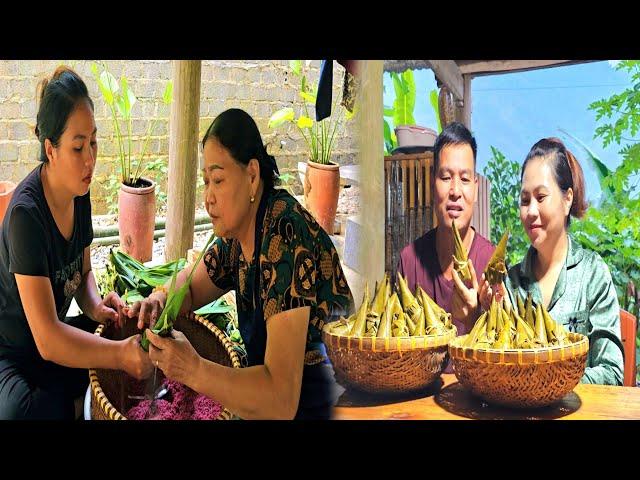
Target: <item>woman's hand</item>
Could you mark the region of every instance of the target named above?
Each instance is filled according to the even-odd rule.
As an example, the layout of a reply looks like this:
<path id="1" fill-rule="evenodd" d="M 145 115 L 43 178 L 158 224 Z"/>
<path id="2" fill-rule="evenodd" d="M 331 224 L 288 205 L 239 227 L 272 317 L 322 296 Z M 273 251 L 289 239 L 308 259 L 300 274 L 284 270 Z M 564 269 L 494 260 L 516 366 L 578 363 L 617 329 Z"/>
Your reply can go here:
<path id="1" fill-rule="evenodd" d="M 131 376 L 140 380 L 148 378 L 151 374 L 153 370 L 153 364 L 150 359 L 148 353 L 144 350 L 140 344 L 141 335 L 138 334 L 121 341 L 122 349 L 122 362 L 121 369 L 128 373 Z"/>
<path id="2" fill-rule="evenodd" d="M 137 329 L 142 330 L 145 325 L 153 326 L 163 310 L 167 299 L 167 294 L 160 291 L 158 292 L 154 292 L 145 299 L 134 303 L 131 307 L 126 307 L 124 312 L 129 318 L 133 318 L 137 317 Z"/>
<path id="3" fill-rule="evenodd" d="M 150 343 L 149 348 L 149 356 L 153 364 L 162 370 L 166 377 L 189 386 L 198 368 L 201 358 L 184 334 L 176 329 L 172 330 L 172 337 L 162 337 L 154 333 L 149 329 L 145 332 Z"/>
<path id="4" fill-rule="evenodd" d="M 116 292 L 112 291 L 106 295 L 102 301 L 96 305 L 93 314 L 93 320 L 102 324 L 109 324 L 113 322 L 115 323 L 117 327 L 122 327 L 125 320 L 125 316 L 121 310 L 126 307 L 124 303 Z"/>

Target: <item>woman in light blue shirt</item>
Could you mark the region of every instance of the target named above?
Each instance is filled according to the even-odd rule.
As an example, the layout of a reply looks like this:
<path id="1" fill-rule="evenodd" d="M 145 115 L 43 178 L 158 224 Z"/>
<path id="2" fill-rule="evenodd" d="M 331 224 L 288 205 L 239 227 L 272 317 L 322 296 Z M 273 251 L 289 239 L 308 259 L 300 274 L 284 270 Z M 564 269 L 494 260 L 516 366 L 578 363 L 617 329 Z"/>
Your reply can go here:
<path id="1" fill-rule="evenodd" d="M 581 333 L 589 338 L 589 356 L 581 383 L 623 385 L 623 355 L 617 295 L 608 267 L 597 253 L 582 248 L 568 233 L 571 216 L 581 218 L 587 209 L 583 172 L 577 160 L 558 138 L 547 138 L 539 141 L 532 147 L 523 164 L 521 175 L 520 218 L 531 243 L 528 251 L 522 262 L 510 268 L 504 286 L 514 306 L 517 294 L 524 299 L 530 292 L 534 302 L 543 304 L 555 320 L 562 323 L 568 331 Z M 484 307 L 490 303 L 492 292 L 486 280 L 479 293 Z M 502 292 L 499 287 L 495 293 L 499 299 Z"/>

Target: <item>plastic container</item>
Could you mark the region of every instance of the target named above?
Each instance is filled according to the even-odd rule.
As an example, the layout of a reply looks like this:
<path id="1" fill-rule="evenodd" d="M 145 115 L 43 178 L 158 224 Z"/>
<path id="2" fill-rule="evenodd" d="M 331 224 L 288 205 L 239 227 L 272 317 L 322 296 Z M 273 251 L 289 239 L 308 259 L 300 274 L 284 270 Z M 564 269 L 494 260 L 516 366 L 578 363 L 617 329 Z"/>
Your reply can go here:
<path id="1" fill-rule="evenodd" d="M 399 147 L 420 146 L 433 147 L 437 136 L 437 133 L 432 129 L 415 125 L 400 125 L 395 128 L 395 132 Z"/>

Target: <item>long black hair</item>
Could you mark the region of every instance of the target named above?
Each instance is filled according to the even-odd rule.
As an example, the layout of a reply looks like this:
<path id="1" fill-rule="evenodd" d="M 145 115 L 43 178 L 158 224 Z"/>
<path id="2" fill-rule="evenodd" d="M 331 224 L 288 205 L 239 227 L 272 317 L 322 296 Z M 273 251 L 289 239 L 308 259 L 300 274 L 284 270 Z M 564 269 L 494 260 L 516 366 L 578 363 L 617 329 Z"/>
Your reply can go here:
<path id="1" fill-rule="evenodd" d="M 278 183 L 279 173 L 275 158 L 268 154 L 257 126 L 253 118 L 244 110 L 233 108 L 221 113 L 215 118 L 205 134 L 202 141 L 203 148 L 209 139 L 214 138 L 229 151 L 234 160 L 244 165 L 248 165 L 251 159 L 257 159 L 260 166 L 260 175 L 267 191 Z"/>
<path id="2" fill-rule="evenodd" d="M 44 162 L 48 161 L 45 149 L 45 140 L 49 139 L 54 147 L 58 147 L 60 139 L 65 130 L 68 119 L 80 101 L 87 100 L 93 110 L 94 106 L 85 83 L 74 71 L 65 66 L 59 66 L 51 77 L 40 82 L 38 88 L 40 89 L 39 104 L 36 122 L 35 133 L 39 140 L 41 145 L 40 161 Z"/>
<path id="3" fill-rule="evenodd" d="M 570 223 L 570 217 L 573 216 L 579 219 L 583 217 L 588 207 L 583 171 L 578 161 L 572 153 L 568 150 L 560 139 L 553 137 L 542 139 L 535 143 L 530 150 L 523 164 L 521 171 L 521 183 L 526 166 L 529 161 L 535 158 L 541 157 L 548 161 L 554 174 L 554 178 L 561 191 L 565 194 L 571 187 L 573 194 L 573 202 L 568 216 L 566 222 L 567 227 Z"/>
<path id="4" fill-rule="evenodd" d="M 451 145 L 469 145 L 473 152 L 474 168 L 474 174 L 475 172 L 477 149 L 477 144 L 475 139 L 465 125 L 459 122 L 452 122 L 445 127 L 436 139 L 434 146 L 434 172 L 436 172 L 439 164 L 441 150 L 446 146 Z"/>

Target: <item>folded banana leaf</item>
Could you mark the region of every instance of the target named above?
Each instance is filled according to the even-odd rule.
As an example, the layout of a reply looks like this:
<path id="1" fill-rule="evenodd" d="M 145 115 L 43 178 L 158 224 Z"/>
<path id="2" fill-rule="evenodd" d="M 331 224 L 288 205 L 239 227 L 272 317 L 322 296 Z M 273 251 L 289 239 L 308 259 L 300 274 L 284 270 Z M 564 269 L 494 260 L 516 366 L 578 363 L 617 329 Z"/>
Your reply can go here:
<path id="1" fill-rule="evenodd" d="M 424 324 L 424 312 L 420 301 L 413 295 L 408 287 L 408 286 L 406 281 L 398 271 L 397 278 L 397 283 L 400 294 L 400 298 L 405 314 L 407 318 L 407 322 L 411 335 L 414 335 L 413 331 L 415 330 L 416 325 L 422 321 Z"/>
<path id="2" fill-rule="evenodd" d="M 420 306 L 420 314 L 415 325 L 413 332 L 411 334 L 414 336 L 426 336 L 426 314 L 424 309 Z"/>
<path id="3" fill-rule="evenodd" d="M 376 337 L 380 321 L 380 317 L 376 312 L 371 311 L 367 313 L 366 322 L 366 331 L 364 336 L 369 337 Z"/>
<path id="4" fill-rule="evenodd" d="M 498 303 L 498 306 L 496 310 L 496 338 L 502 330 L 505 322 L 504 321 L 503 311 L 504 311 L 500 303 Z"/>
<path id="5" fill-rule="evenodd" d="M 416 297 L 420 297 L 423 308 L 424 309 L 426 304 L 429 304 L 437 318 L 441 318 L 449 314 L 441 307 L 418 285 L 416 289 Z"/>
<path id="6" fill-rule="evenodd" d="M 163 311 L 152 329 L 155 334 L 162 336 L 170 336 L 174 321 L 177 318 L 187 293 L 194 273 L 198 265 L 211 244 L 215 238 L 215 234 L 212 233 L 203 248 L 198 258 L 194 264 L 188 277 L 181 287 L 176 288 L 176 280 L 178 273 L 178 263 L 175 262 L 171 285 Z M 145 329 L 142 336 L 141 345 L 144 350 L 148 352 L 149 344 Z"/>
<path id="7" fill-rule="evenodd" d="M 541 305 L 540 304 L 536 306 L 535 317 L 535 325 L 534 329 L 535 333 L 535 340 L 542 346 L 548 346 L 547 330 L 545 324 L 544 317 L 543 317 Z"/>
<path id="8" fill-rule="evenodd" d="M 519 294 L 516 292 L 515 294 L 517 298 L 517 307 L 519 316 L 523 319 L 525 318 L 525 307 L 523 302 Z"/>
<path id="9" fill-rule="evenodd" d="M 152 292 L 153 288 L 166 284 L 170 279 L 177 263 L 178 270 L 182 270 L 186 264 L 186 260 L 182 258 L 176 261 L 152 267 L 147 267 L 137 260 L 119 249 L 111 248 L 109 258 L 111 263 L 107 265 L 108 271 L 112 266 L 116 279 L 112 288 L 119 294 L 123 295 L 126 291 L 137 290 L 142 297 L 146 297 Z"/>
<path id="10" fill-rule="evenodd" d="M 409 289 L 406 281 L 398 271 L 397 276 L 397 289 L 403 310 L 411 315 L 419 306 L 419 302 L 414 296 Z"/>
<path id="11" fill-rule="evenodd" d="M 459 275 L 463 282 L 467 281 L 471 281 L 471 276 L 468 264 L 468 255 L 466 250 L 463 245 L 459 232 L 455 224 L 455 220 L 453 220 L 452 225 L 454 241 L 454 253 L 453 258 L 454 264 L 454 268 Z"/>
<path id="12" fill-rule="evenodd" d="M 498 285 L 504 281 L 504 278 L 507 272 L 505 261 L 506 255 L 506 250 L 509 234 L 509 229 L 503 235 L 491 257 L 484 272 L 485 278 L 489 283 L 491 285 Z"/>
<path id="13" fill-rule="evenodd" d="M 487 334 L 487 324 L 484 324 L 479 332 L 477 340 L 473 348 L 483 349 L 487 349 L 492 348 L 494 341 L 490 340 Z"/>
<path id="14" fill-rule="evenodd" d="M 394 313 L 392 320 L 392 337 L 409 337 L 409 331 L 408 326 L 406 320 L 406 314 L 403 312 L 401 307 L 398 307 Z"/>
<path id="15" fill-rule="evenodd" d="M 535 335 L 533 330 L 529 324 L 525 321 L 517 314 L 513 311 L 516 322 L 516 329 L 515 348 L 534 348 L 534 342 L 533 342 Z"/>
<path id="16" fill-rule="evenodd" d="M 351 326 L 348 322 L 344 317 L 340 317 L 340 319 L 336 321 L 329 324 L 328 331 L 333 334 L 338 335 L 348 335 L 351 328 Z"/>
<path id="17" fill-rule="evenodd" d="M 355 322 L 350 332 L 350 336 L 355 336 L 360 337 L 365 336 L 366 330 L 366 322 L 367 314 L 369 303 L 369 298 L 368 283 L 365 283 L 365 287 L 363 296 L 363 300 L 356 314 Z"/>
<path id="18" fill-rule="evenodd" d="M 392 336 L 392 326 L 393 314 L 396 309 L 396 302 L 399 308 L 399 301 L 396 293 L 394 292 L 391 296 L 385 308 L 381 318 L 379 327 L 376 336 L 379 338 L 387 338 Z"/>
<path id="19" fill-rule="evenodd" d="M 512 334 L 511 323 L 508 317 L 505 324 L 504 322 L 502 329 L 493 345 L 493 348 L 498 349 L 512 349 Z"/>
<path id="20" fill-rule="evenodd" d="M 486 328 L 487 312 L 483 312 L 475 323 L 472 329 L 469 333 L 464 343 L 464 346 L 469 347 L 473 347 L 477 341 L 479 335 L 483 328 L 486 336 Z"/>
<path id="21" fill-rule="evenodd" d="M 425 298 L 423 298 L 423 304 L 425 307 L 424 311 L 425 325 L 425 335 L 439 335 L 445 333 L 445 327 L 436 314 L 427 299 L 428 297 L 425 292 Z"/>
<path id="22" fill-rule="evenodd" d="M 408 330 L 410 336 L 414 336 L 414 333 L 416 326 L 413 322 L 411 318 L 405 313 L 405 318 Z"/>
<path id="23" fill-rule="evenodd" d="M 497 324 L 499 312 L 498 311 L 499 306 L 495 298 L 493 298 L 490 306 L 488 318 L 487 323 L 487 338 L 490 343 L 492 343 L 495 341 L 497 334 Z"/>
<path id="24" fill-rule="evenodd" d="M 553 320 L 546 308 L 542 305 L 542 312 L 547 332 L 547 336 L 550 344 L 562 346 L 571 343 L 568 338 L 568 332 L 564 328 L 562 324 Z"/>
<path id="25" fill-rule="evenodd" d="M 128 291 L 126 291 L 124 295 L 121 296 L 121 300 L 127 304 L 130 305 L 134 304 L 136 302 L 144 300 L 145 297 L 136 289 Z"/>
<path id="26" fill-rule="evenodd" d="M 233 310 L 234 306 L 227 304 L 224 297 L 220 297 L 212 302 L 194 311 L 194 313 L 201 316 L 205 316 L 219 314 L 225 314 Z"/>
<path id="27" fill-rule="evenodd" d="M 523 318 L 535 331 L 535 312 L 533 308 L 532 297 L 531 293 L 528 293 L 525 304 L 525 313 Z"/>
<path id="28" fill-rule="evenodd" d="M 377 288 L 370 306 L 370 311 L 374 312 L 379 316 L 381 316 L 384 310 L 387 300 L 386 293 L 387 295 L 387 285 L 389 281 L 387 272 L 384 277 L 381 283 L 377 285 Z"/>

